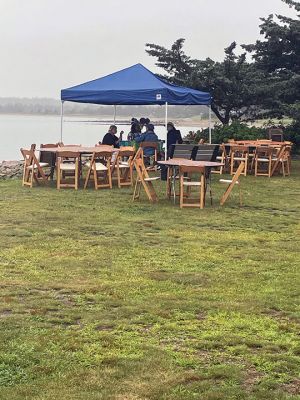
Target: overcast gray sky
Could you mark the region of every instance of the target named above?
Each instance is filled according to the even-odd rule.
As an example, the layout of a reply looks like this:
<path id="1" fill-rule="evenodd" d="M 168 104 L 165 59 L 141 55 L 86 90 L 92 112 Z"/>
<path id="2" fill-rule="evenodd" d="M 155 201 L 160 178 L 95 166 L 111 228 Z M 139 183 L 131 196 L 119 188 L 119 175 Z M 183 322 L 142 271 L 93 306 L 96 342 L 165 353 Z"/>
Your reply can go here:
<path id="1" fill-rule="evenodd" d="M 178 38 L 182 37 L 186 38 L 186 52 L 196 58 L 204 58 L 223 59 L 223 49 L 235 40 L 239 43 L 252 43 L 259 37 L 259 17 L 274 13 L 292 14 L 292 11 L 280 0 L 49 0 L 0 0 L 0 97 L 12 96 L 27 97 L 59 97 L 61 88 L 69 87 L 107 74 L 140 62 L 155 72 L 154 60 L 145 53 L 145 43 L 149 42 L 169 46 Z"/>

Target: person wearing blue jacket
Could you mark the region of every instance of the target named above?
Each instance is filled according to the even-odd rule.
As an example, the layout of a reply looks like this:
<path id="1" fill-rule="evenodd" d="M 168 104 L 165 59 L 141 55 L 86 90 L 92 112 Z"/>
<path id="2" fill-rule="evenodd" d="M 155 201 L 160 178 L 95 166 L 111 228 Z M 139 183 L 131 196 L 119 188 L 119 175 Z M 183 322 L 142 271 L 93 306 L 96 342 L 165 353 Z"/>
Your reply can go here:
<path id="1" fill-rule="evenodd" d="M 150 123 L 146 125 L 146 132 L 135 138 L 135 140 L 137 143 L 146 142 L 158 142 L 158 136 L 155 134 L 154 129 L 154 125 Z M 153 156 L 155 151 L 154 152 L 154 148 L 149 147 L 145 147 L 144 150 L 144 156 L 149 157 Z"/>

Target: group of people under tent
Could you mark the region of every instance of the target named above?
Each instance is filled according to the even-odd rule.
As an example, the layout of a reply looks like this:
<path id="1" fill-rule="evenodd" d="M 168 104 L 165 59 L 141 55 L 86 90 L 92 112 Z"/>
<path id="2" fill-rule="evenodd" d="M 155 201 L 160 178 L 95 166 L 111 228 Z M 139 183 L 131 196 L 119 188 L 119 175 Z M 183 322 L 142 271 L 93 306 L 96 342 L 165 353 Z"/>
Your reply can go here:
<path id="1" fill-rule="evenodd" d="M 128 141 L 135 141 L 136 143 L 147 142 L 158 142 L 159 138 L 155 132 L 155 126 L 151 122 L 149 118 L 141 118 L 139 121 L 135 118 L 131 118 L 131 128 L 129 133 L 127 137 Z M 171 146 L 175 144 L 182 144 L 183 140 L 181 135 L 180 130 L 177 130 L 172 122 L 167 122 L 167 155 L 170 155 Z M 121 131 L 119 137 L 117 135 L 117 125 L 111 125 L 108 131 L 105 135 L 103 139 L 99 144 L 112 145 L 118 149 L 123 138 L 124 131 Z M 154 153 L 154 149 L 149 147 L 144 147 L 144 155 L 147 157 L 151 157 Z"/>

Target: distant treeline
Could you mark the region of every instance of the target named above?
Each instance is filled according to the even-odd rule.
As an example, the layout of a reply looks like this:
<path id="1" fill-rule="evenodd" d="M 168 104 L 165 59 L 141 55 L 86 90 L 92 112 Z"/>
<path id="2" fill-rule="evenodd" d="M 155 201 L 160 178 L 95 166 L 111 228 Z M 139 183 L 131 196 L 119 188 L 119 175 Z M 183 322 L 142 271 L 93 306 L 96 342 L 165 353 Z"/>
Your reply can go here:
<path id="1" fill-rule="evenodd" d="M 61 109 L 61 102 L 58 100 L 50 98 L 28 98 L 4 97 L 0 99 L 0 114 L 29 114 L 52 115 L 60 115 Z M 97 117 L 113 115 L 114 111 L 113 106 L 106 106 L 100 105 L 65 102 L 64 105 L 64 115 L 83 115 Z M 164 118 L 165 107 L 157 106 L 117 106 L 117 117 L 124 116 L 140 116 L 160 118 Z M 204 106 L 168 106 L 168 116 L 171 118 L 185 118 L 197 116 L 204 118 L 208 118 L 208 109 Z"/>

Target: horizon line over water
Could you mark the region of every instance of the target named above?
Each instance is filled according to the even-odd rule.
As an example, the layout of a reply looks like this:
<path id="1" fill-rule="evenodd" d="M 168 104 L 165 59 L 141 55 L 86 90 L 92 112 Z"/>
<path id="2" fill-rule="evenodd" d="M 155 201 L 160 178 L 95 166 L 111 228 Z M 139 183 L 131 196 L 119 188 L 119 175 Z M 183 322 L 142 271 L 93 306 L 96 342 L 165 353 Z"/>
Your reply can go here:
<path id="1" fill-rule="evenodd" d="M 0 131 L 2 142 L 0 149 L 0 162 L 4 161 L 18 160 L 22 159 L 20 148 L 29 148 L 32 143 L 36 144 L 38 149 L 40 144 L 51 143 L 56 143 L 60 141 L 60 116 L 54 115 L 22 115 L 0 114 Z M 63 134 L 63 141 L 68 144 L 79 144 L 92 146 L 102 140 L 109 127 L 113 122 L 87 118 L 77 116 L 75 117 L 67 116 L 64 119 Z M 189 126 L 176 126 L 184 136 L 191 130 L 196 130 L 205 127 L 205 121 L 202 121 L 197 124 L 192 124 Z M 166 139 L 166 131 L 164 125 L 157 125 L 155 131 L 160 139 Z M 130 124 L 124 124 L 120 123 L 120 128 L 117 133 L 124 129 L 124 139 L 125 141 L 130 130 Z M 118 125 L 118 120 L 115 124 Z M 123 123 L 125 121 L 120 119 Z"/>

